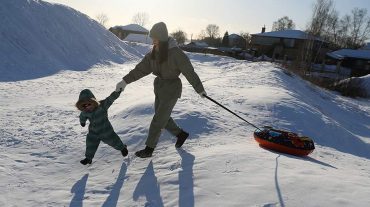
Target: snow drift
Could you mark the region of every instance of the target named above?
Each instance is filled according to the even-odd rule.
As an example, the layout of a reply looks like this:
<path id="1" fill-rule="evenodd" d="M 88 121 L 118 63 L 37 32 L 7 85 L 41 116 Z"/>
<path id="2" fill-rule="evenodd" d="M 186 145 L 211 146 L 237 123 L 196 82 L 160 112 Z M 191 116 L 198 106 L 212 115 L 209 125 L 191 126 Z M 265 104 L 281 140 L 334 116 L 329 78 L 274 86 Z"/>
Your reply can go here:
<path id="1" fill-rule="evenodd" d="M 0 81 L 9 81 L 31 79 L 50 75 L 64 69 L 75 70 L 85 70 L 98 63 L 104 63 L 111 62 L 122 63 L 141 55 L 125 43 L 119 40 L 115 35 L 111 33 L 98 23 L 87 16 L 73 9 L 63 5 L 49 3 L 36 0 L 2 0 L 0 6 L 0 74 L 1 72 Z"/>
<path id="2" fill-rule="evenodd" d="M 346 96 L 370 98 L 370 75 L 365 75 L 367 76 L 357 77 L 353 77 L 342 80 L 338 82 L 333 85 L 333 89 L 337 91 Z"/>

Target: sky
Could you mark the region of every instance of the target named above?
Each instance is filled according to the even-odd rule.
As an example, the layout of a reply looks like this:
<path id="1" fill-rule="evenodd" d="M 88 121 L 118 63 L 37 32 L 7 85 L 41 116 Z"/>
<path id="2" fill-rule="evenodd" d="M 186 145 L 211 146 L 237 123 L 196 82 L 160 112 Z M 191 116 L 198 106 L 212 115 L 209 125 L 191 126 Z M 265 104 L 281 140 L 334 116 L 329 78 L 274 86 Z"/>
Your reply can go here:
<path id="1" fill-rule="evenodd" d="M 194 39 L 206 28 L 208 24 L 215 24 L 219 26 L 221 36 L 228 30 L 229 34 L 234 33 L 247 32 L 252 34 L 261 32 L 261 28 L 266 24 L 266 31 L 270 31 L 272 26 L 273 22 L 284 16 L 288 16 L 296 25 L 296 29 L 304 30 L 312 14 L 312 8 L 316 0 L 261 0 L 257 1 L 253 0 L 188 0 L 184 1 L 176 0 L 46 0 L 49 2 L 55 2 L 67 5 L 88 15 L 94 19 L 98 14 L 103 13 L 108 17 L 107 27 L 119 25 L 126 25 L 132 23 L 132 17 L 139 12 L 144 12 L 148 14 L 149 18 L 149 23 L 145 26 L 149 30 L 152 25 L 160 21 L 166 22 L 169 32 L 172 32 L 181 29 L 187 33 L 190 40 L 192 34 Z M 340 16 L 347 14 L 355 7 L 367 9 L 370 16 L 370 4 L 369 0 L 333 0 L 336 8 L 339 12 Z"/>

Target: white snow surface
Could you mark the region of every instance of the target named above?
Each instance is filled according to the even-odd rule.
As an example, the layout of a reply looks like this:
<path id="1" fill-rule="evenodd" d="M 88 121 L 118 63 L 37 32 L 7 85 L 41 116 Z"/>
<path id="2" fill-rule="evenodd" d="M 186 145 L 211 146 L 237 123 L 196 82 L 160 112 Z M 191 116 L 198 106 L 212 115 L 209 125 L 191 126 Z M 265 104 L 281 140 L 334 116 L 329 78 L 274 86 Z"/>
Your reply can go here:
<path id="1" fill-rule="evenodd" d="M 139 62 L 138 57 L 150 51 L 150 46 L 143 44 L 120 45 L 120 51 L 135 51 L 121 54 L 122 63 L 101 64 L 83 67 L 83 70 L 59 70 L 52 73 L 47 70 L 37 70 L 37 75 L 33 76 L 33 72 L 18 71 L 13 74 L 14 80 L 0 81 L 0 206 L 9 207 L 69 206 L 73 207 L 88 206 L 129 206 L 165 207 L 210 206 L 255 207 L 310 206 L 368 206 L 370 199 L 370 101 L 366 99 L 355 99 L 343 97 L 333 92 L 323 90 L 267 62 L 251 62 L 218 56 L 191 53 L 187 53 L 203 83 L 208 95 L 257 126 L 269 125 L 281 129 L 289 130 L 314 138 L 316 150 L 307 157 L 296 157 L 260 148 L 253 138 L 253 128 L 239 119 L 208 100 L 199 96 L 182 75 L 183 93 L 174 109 L 172 116 L 182 128 L 191 134 L 181 149 L 175 150 L 175 138 L 167 132 L 163 132 L 152 158 L 142 159 L 135 157 L 134 152 L 143 148 L 154 111 L 153 74 L 127 86 L 125 90 L 109 109 L 109 119 L 123 142 L 128 145 L 129 155 L 125 158 L 117 151 L 102 142 L 91 166 L 83 166 L 79 162 L 84 156 L 87 127 L 83 128 L 79 125 L 79 112 L 74 106 L 82 89 L 90 88 L 98 99 L 104 99 L 113 91 L 117 82 Z M 13 51 L 18 64 L 25 65 L 35 60 L 35 55 L 26 59 L 21 49 Z M 52 9 L 49 4 L 38 1 L 27 1 L 13 0 L 19 3 L 18 7 L 32 12 L 27 6 L 37 4 Z M 111 35 L 103 37 L 100 33 L 91 38 L 101 38 L 103 48 L 110 46 Z M 80 33 L 72 33 L 54 42 L 81 39 Z M 36 25 L 35 21 L 48 24 L 37 18 L 37 11 L 27 24 L 20 21 L 19 25 Z M 11 1 L 2 1 L 0 15 L 7 8 L 12 9 Z M 44 53 L 43 59 L 57 58 L 59 53 Z M 84 56 L 75 54 L 70 61 L 83 61 Z M 17 39 L 23 49 L 28 50 L 25 39 Z M 82 20 L 86 17 L 64 6 L 56 6 L 80 15 Z M 55 43 L 46 39 L 45 47 Z M 115 53 L 109 53 L 108 58 L 116 58 Z M 94 22 L 84 29 L 95 28 Z M 50 32 L 45 38 L 53 37 L 54 32 Z M 96 44 L 89 41 L 86 48 Z M 33 34 L 28 34 L 31 40 L 35 38 Z M 58 30 L 67 30 L 65 25 Z M 64 13 L 59 19 L 67 18 Z M 1 26 L 1 36 L 5 32 Z"/>
<path id="2" fill-rule="evenodd" d="M 94 20 L 83 14 L 69 7 L 63 5 L 34 0 L 1 0 L 0 9 L 0 81 L 12 81 L 32 79 L 54 74 L 64 69 L 81 71 L 89 69 L 92 65 L 109 62 L 120 63 L 140 57 L 141 55 L 121 41 L 114 35 Z"/>

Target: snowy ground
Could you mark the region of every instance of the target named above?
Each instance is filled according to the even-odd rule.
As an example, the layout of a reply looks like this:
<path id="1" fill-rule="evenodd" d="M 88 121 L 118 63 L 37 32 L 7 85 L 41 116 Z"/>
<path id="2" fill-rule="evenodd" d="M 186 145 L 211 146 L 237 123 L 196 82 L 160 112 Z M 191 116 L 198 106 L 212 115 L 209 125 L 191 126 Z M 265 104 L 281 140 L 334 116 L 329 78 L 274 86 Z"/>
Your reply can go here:
<path id="1" fill-rule="evenodd" d="M 93 165 L 89 167 L 83 166 L 78 162 L 84 155 L 86 129 L 79 126 L 78 113 L 74 106 L 81 89 L 90 88 L 99 100 L 108 96 L 122 76 L 135 66 L 136 62 L 109 66 L 97 65 L 86 71 L 62 71 L 54 75 L 32 80 L 9 82 L 0 82 L 0 175 L 0 206 L 161 206 L 366 206 L 370 203 L 370 101 L 346 98 L 311 85 L 269 63 L 253 63 L 226 58 L 188 53 L 209 95 L 258 126 L 271 125 L 279 128 L 291 130 L 310 136 L 315 140 L 316 149 L 309 157 L 301 158 L 273 152 L 260 148 L 253 138 L 253 128 L 206 99 L 199 98 L 183 76 L 184 94 L 174 109 L 173 116 L 182 127 L 191 133 L 191 137 L 179 151 L 174 148 L 175 139 L 168 133 L 163 134 L 152 159 L 137 159 L 133 153 L 143 147 L 153 111 L 153 75 L 148 76 L 128 86 L 126 90 L 110 109 L 110 119 L 116 131 L 129 148 L 129 157 L 123 159 L 119 152 L 104 144 L 100 145 Z"/>

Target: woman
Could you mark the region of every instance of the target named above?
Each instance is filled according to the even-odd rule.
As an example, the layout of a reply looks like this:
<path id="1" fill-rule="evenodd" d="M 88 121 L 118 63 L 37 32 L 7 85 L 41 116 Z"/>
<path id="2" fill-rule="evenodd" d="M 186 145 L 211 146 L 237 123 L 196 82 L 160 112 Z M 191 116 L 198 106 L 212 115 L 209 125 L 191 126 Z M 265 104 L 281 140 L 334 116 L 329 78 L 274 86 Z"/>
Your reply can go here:
<path id="1" fill-rule="evenodd" d="M 159 22 L 152 27 L 149 35 L 153 41 L 153 48 L 151 52 L 147 54 L 139 64 L 125 76 L 123 78 L 116 86 L 116 91 L 121 91 L 129 84 L 151 73 L 157 76 L 154 81 L 155 105 L 155 113 L 150 125 L 148 137 L 147 137 L 145 149 L 136 152 L 135 155 L 142 158 L 151 157 L 160 137 L 162 129 L 166 129 L 172 134 L 177 137 L 176 148 L 180 148 L 183 144 L 189 135 L 189 134 L 180 128 L 171 117 L 172 111 L 178 99 L 181 95 L 182 89 L 182 84 L 179 76 L 181 72 L 193 87 L 198 94 L 202 97 L 206 94 L 204 88 L 189 59 L 183 51 L 177 47 L 176 41 L 172 38 L 168 36 L 168 32 L 165 23 Z"/>

